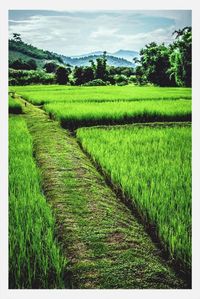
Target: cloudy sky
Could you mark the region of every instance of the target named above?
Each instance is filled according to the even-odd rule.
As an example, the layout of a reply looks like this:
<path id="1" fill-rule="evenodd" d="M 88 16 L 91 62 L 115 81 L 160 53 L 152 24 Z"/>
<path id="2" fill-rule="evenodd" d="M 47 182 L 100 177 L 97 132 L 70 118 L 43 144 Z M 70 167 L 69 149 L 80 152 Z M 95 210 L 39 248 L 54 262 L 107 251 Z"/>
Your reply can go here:
<path id="1" fill-rule="evenodd" d="M 171 10 L 125 11 L 64 11 L 18 10 L 10 10 L 9 15 L 9 34 L 11 37 L 13 32 L 20 33 L 24 41 L 41 48 L 69 56 L 82 54 L 95 51 L 101 51 L 105 50 L 109 52 L 114 52 L 120 49 L 129 50 L 134 50 L 138 51 L 148 43 L 154 41 L 158 43 L 170 43 L 173 39 L 172 33 L 175 29 L 179 29 L 191 25 L 191 11 L 185 10 Z"/>

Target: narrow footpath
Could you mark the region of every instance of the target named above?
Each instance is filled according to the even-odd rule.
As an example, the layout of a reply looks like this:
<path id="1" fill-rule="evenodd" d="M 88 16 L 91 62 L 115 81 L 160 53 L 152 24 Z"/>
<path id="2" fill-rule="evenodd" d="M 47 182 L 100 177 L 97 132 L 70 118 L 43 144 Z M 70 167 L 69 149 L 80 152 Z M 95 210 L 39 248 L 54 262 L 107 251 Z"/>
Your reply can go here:
<path id="1" fill-rule="evenodd" d="M 50 120 L 44 111 L 32 105 L 21 100 L 24 107 L 24 116 L 33 139 L 34 156 L 41 171 L 42 187 L 48 202 L 51 206 L 56 220 L 59 241 L 62 245 L 63 253 L 69 261 L 68 278 L 72 288 L 89 288 L 93 289 L 102 288 L 140 289 L 187 288 L 185 284 L 174 272 L 162 257 L 160 251 L 155 245 L 142 226 L 115 194 L 106 184 L 103 178 L 82 151 L 74 138 L 70 136 L 67 130 L 62 129 L 57 121 Z"/>

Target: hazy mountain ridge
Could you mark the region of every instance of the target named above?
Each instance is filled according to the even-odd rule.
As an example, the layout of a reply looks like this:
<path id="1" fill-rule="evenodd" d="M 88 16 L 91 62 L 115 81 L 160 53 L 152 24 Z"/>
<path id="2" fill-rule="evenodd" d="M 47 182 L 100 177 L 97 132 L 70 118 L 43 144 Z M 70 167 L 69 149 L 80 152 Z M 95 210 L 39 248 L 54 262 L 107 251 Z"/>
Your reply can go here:
<path id="1" fill-rule="evenodd" d="M 33 58 L 36 62 L 38 67 L 41 69 L 46 62 L 53 61 L 58 64 L 68 64 L 72 66 L 87 66 L 91 65 L 90 61 L 98 58 L 102 56 L 103 51 L 98 51 L 90 53 L 77 56 L 67 56 L 54 53 L 41 49 L 25 43 L 23 41 L 19 41 L 9 40 L 9 61 L 11 62 L 17 59 L 21 59 L 26 61 Z M 135 64 L 132 58 L 139 55 L 137 51 L 124 50 L 120 50 L 114 53 L 107 53 L 107 63 L 112 66 L 119 67 L 134 67 Z"/>
<path id="2" fill-rule="evenodd" d="M 88 66 L 92 63 L 90 63 L 91 60 L 95 60 L 100 57 L 102 56 L 102 52 L 97 52 L 101 54 L 94 54 L 86 56 L 85 55 L 77 57 L 69 57 L 62 55 L 61 56 L 61 57 L 64 62 L 64 63 L 69 64 L 73 66 Z M 121 66 L 126 67 L 134 67 L 135 65 L 135 64 L 132 60 L 132 62 L 125 59 L 117 56 L 107 55 L 107 61 L 108 65 L 114 66 L 117 67 Z"/>
<path id="3" fill-rule="evenodd" d="M 127 50 L 126 50 L 121 49 L 117 51 L 112 53 L 113 52 L 107 52 L 107 56 L 110 56 L 124 59 L 128 61 L 133 62 L 133 58 L 139 56 L 139 53 L 137 51 Z M 91 56 L 101 56 L 103 53 L 103 51 L 96 51 L 94 52 L 89 53 L 73 56 L 68 56 L 66 57 L 77 58 L 85 58 Z"/>
<path id="4" fill-rule="evenodd" d="M 118 51 L 112 54 L 112 55 L 117 57 L 126 59 L 127 60 L 132 62 L 134 57 L 139 57 L 139 52 L 135 51 L 127 50 L 122 50 L 122 49 Z"/>

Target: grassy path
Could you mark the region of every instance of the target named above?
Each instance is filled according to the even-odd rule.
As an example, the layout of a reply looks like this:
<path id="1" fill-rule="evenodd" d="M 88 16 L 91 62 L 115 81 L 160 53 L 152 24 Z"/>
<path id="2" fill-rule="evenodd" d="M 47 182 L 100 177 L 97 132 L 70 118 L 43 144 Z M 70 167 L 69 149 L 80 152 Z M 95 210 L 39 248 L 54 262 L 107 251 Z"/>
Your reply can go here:
<path id="1" fill-rule="evenodd" d="M 70 136 L 66 130 L 62 129 L 56 121 L 51 121 L 43 111 L 29 104 L 24 107 L 26 121 L 33 139 L 34 153 L 41 170 L 45 195 L 52 206 L 58 226 L 58 233 L 64 249 L 64 253 L 70 261 L 71 288 L 185 288 L 184 282 L 178 278 L 162 258 L 160 253 L 144 230 L 142 225 L 138 223 L 130 211 L 110 189 L 87 157 L 83 154 L 74 138 Z"/>

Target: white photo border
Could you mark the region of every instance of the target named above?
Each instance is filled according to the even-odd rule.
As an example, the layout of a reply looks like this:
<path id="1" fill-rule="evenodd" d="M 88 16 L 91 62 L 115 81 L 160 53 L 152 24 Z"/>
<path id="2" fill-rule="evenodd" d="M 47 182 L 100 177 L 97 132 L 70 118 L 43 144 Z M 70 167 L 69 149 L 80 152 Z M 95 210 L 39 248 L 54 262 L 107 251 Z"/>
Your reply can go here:
<path id="1" fill-rule="evenodd" d="M 1 181 L 0 196 L 0 293 L 0 297 L 4 299 L 21 298 L 31 299 L 40 298 L 46 299 L 53 298 L 68 298 L 72 299 L 99 298 L 125 298 L 127 299 L 132 298 L 136 299 L 141 298 L 166 299 L 200 299 L 200 235 L 199 231 L 200 227 L 200 125 L 200 99 L 199 95 L 200 77 L 200 13 L 197 0 L 184 1 L 176 0 L 169 0 L 165 3 L 157 0 L 141 0 L 137 2 L 129 0 L 118 1 L 94 0 L 72 0 L 74 1 L 64 0 L 49 1 L 41 0 L 28 1 L 22 0 L 7 0 L 1 2 L 0 17 L 0 177 Z M 75 11 L 118 10 L 192 10 L 192 33 L 193 37 L 192 52 L 192 120 L 192 167 L 193 171 L 192 176 L 192 204 L 193 214 L 192 218 L 193 228 L 193 245 L 192 254 L 193 258 L 192 269 L 192 290 L 96 290 L 9 290 L 8 287 L 8 95 L 8 11 L 13 9 L 24 10 L 63 10 L 67 11 L 71 10 Z"/>

